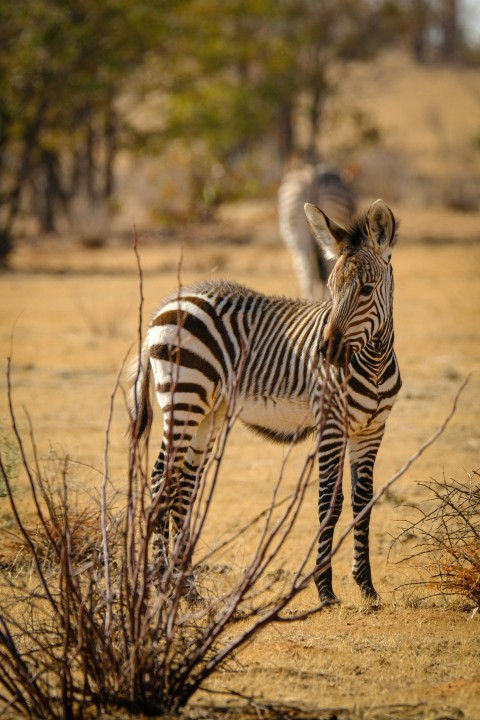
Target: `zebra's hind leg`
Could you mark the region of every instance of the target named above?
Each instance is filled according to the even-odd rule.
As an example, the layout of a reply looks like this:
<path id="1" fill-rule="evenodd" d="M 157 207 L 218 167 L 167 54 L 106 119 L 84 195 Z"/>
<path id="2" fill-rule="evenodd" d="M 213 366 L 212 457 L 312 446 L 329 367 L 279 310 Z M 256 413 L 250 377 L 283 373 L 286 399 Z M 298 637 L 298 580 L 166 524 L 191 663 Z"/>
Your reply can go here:
<path id="1" fill-rule="evenodd" d="M 154 526 L 153 539 L 153 580 L 158 587 L 164 590 L 162 583 L 165 578 L 168 566 L 170 538 L 170 514 L 172 502 L 172 477 L 167 478 L 165 467 L 165 461 L 167 450 L 167 443 L 163 442 L 156 462 L 153 469 L 151 478 L 152 496 L 151 519 Z"/>
<path id="2" fill-rule="evenodd" d="M 191 413 L 182 421 L 177 417 L 173 419 L 164 414 L 164 436 L 160 453 L 152 477 L 152 485 L 156 507 L 154 541 L 154 572 L 158 586 L 166 593 L 171 583 L 182 583 L 182 593 L 190 600 L 198 599 L 191 570 L 193 549 L 190 540 L 190 526 L 192 510 L 200 481 L 224 415 L 221 411 L 206 413 Z"/>
<path id="3" fill-rule="evenodd" d="M 171 520 L 172 550 L 178 570 L 182 573 L 185 584 L 185 597 L 189 600 L 195 602 L 201 599 L 195 585 L 195 578 L 192 569 L 192 556 L 196 539 L 191 537 L 191 528 L 192 512 L 202 477 L 210 456 L 216 438 L 225 416 L 224 409 L 219 408 L 206 415 L 198 426 L 190 444 L 184 461 L 180 480 L 176 487 L 177 492 L 171 508 Z"/>
<path id="4" fill-rule="evenodd" d="M 354 556 L 352 572 L 354 578 L 361 590 L 363 596 L 367 599 L 378 602 L 378 595 L 374 587 L 372 580 L 369 550 L 369 528 L 371 511 L 369 510 L 357 520 L 373 497 L 373 470 L 378 450 L 383 434 L 383 427 L 376 427 L 377 431 L 352 437 L 349 442 L 352 485 L 352 506 L 354 519 L 356 523 L 354 530 Z"/>

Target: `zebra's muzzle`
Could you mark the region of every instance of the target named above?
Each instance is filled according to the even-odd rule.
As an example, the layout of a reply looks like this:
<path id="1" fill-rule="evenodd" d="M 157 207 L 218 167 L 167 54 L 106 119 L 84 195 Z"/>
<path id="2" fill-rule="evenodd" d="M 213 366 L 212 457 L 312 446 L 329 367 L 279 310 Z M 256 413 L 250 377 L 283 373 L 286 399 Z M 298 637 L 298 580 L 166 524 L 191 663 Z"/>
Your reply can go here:
<path id="1" fill-rule="evenodd" d="M 320 352 L 327 364 L 331 364 L 337 367 L 345 367 L 348 363 L 350 359 L 351 351 L 348 345 L 344 340 L 342 335 L 337 332 L 331 334 L 327 339 L 324 338 L 320 346 Z"/>

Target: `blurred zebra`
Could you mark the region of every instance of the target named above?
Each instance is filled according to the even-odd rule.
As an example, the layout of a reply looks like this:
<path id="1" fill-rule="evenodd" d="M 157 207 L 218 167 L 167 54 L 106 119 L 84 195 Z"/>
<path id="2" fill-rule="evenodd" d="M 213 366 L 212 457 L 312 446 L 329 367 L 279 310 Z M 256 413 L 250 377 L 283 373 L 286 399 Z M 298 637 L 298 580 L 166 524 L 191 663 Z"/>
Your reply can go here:
<path id="1" fill-rule="evenodd" d="M 323 164 L 316 165 L 306 164 L 300 167 L 289 171 L 283 177 L 278 193 L 278 206 L 279 228 L 282 239 L 291 252 L 302 295 L 310 299 L 321 300 L 328 296 L 327 281 L 334 263 L 325 257 L 322 250 L 314 240 L 307 224 L 303 207 L 306 202 L 319 206 L 326 215 L 344 227 L 349 226 L 356 211 L 356 202 L 353 190 L 338 172 Z"/>
<path id="2" fill-rule="evenodd" d="M 396 238 L 397 223 L 387 205 L 378 199 L 349 230 L 343 229 L 314 206 L 306 203 L 305 212 L 317 242 L 324 250 L 339 256 L 329 279 L 332 300 L 320 303 L 265 295 L 231 282 L 213 280 L 180 290 L 163 303 L 151 321 L 130 398 L 131 431 L 136 440 L 150 425 L 152 415 L 148 389 L 152 372 L 164 423 L 162 445 L 152 473 L 152 488 L 158 515 L 154 545 L 154 562 L 160 578 L 182 571 L 189 556 L 188 526 L 191 509 L 206 462 L 224 418 L 236 415 L 250 428 L 273 441 L 296 442 L 313 433 L 317 437 L 319 472 L 319 513 L 320 527 L 315 578 L 321 601 L 327 604 L 335 600 L 332 584 L 331 553 L 334 528 L 341 511 L 343 497 L 341 481 L 347 443 L 351 468 L 353 517 L 363 512 L 354 530 L 353 576 L 366 597 L 376 598 L 370 570 L 368 533 L 370 512 L 365 510 L 373 494 L 373 468 L 387 419 L 401 384 L 393 343 L 393 279 L 390 257 Z M 172 542 L 176 550 L 171 559 Z"/>

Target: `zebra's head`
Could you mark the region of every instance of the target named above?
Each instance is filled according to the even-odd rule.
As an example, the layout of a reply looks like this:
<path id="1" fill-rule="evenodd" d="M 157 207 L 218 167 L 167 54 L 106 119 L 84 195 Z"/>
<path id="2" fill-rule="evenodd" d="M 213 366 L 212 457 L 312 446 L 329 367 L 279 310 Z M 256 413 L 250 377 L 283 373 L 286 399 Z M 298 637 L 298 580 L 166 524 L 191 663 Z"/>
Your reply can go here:
<path id="1" fill-rule="evenodd" d="M 368 344 L 389 337 L 393 328 L 392 317 L 393 278 L 390 260 L 393 246 L 396 240 L 397 223 L 390 209 L 383 200 L 377 200 L 369 208 L 365 214 L 357 219 L 348 230 L 330 219 L 317 207 L 308 203 L 304 207 L 311 230 L 324 255 L 337 258 L 328 282 L 332 305 L 329 320 L 325 328 L 320 349 L 324 357 L 338 367 L 344 366 L 352 355 L 356 354 Z"/>

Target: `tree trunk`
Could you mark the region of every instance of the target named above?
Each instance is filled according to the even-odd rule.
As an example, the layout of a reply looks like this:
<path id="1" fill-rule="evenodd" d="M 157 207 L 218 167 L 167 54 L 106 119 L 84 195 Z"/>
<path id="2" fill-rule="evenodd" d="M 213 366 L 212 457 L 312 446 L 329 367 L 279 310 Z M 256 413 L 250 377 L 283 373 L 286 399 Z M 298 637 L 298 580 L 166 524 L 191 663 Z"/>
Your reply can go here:
<path id="1" fill-rule="evenodd" d="M 103 192 L 105 200 L 109 200 L 112 196 L 114 189 L 114 165 L 117 149 L 117 120 L 115 112 L 111 104 L 107 111 L 104 131 L 105 153 L 105 162 L 104 175 Z"/>
<path id="2" fill-rule="evenodd" d="M 33 186 L 33 190 L 34 196 L 33 200 L 35 213 L 38 219 L 41 232 L 48 233 L 52 233 L 56 231 L 56 219 L 59 199 L 61 202 L 63 193 L 61 186 L 58 167 L 59 163 L 57 153 L 51 150 L 42 150 L 38 170 L 34 173 Z"/>
<path id="3" fill-rule="evenodd" d="M 429 10 L 427 0 L 413 0 L 412 4 L 411 15 L 412 49 L 413 55 L 416 61 L 420 63 L 426 62 L 428 58 L 428 44 Z"/>
<path id="4" fill-rule="evenodd" d="M 46 102 L 42 99 L 35 115 L 23 134 L 23 141 L 18 168 L 11 188 L 2 198 L 2 204 L 5 210 L 0 227 L 0 265 L 7 266 L 7 258 L 13 247 L 13 227 L 19 212 L 21 197 L 29 178 L 32 168 L 32 154 L 37 143 L 40 130 L 42 125 Z"/>
<path id="5" fill-rule="evenodd" d="M 460 42 L 460 32 L 458 22 L 458 5 L 457 0 L 444 0 L 442 18 L 443 43 L 442 50 L 442 59 L 448 63 L 454 63 L 458 58 L 458 53 Z"/>

